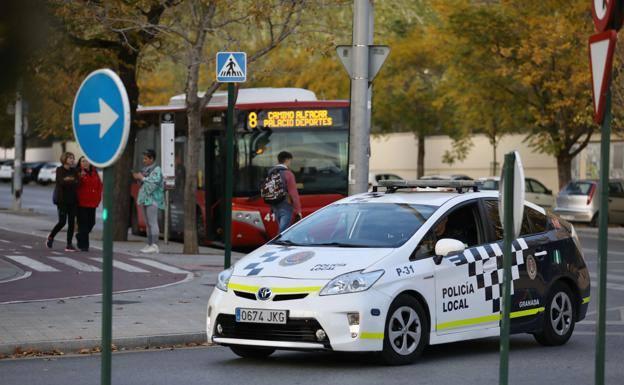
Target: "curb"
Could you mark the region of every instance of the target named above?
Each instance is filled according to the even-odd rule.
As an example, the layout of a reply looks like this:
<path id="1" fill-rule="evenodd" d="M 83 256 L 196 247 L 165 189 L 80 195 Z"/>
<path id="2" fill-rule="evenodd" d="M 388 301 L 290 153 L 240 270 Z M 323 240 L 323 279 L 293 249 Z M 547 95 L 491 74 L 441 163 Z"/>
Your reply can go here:
<path id="1" fill-rule="evenodd" d="M 167 345 L 181 345 L 191 343 L 196 343 L 200 344 L 206 342 L 206 332 L 198 332 L 194 333 L 157 335 L 115 338 L 112 339 L 112 344 L 116 346 L 118 350 L 125 349 L 146 348 Z M 70 340 L 40 341 L 10 344 L 0 344 L 0 354 L 10 355 L 15 353 L 18 350 L 25 351 L 29 350 L 41 352 L 48 352 L 59 351 L 65 353 L 77 353 L 83 349 L 90 349 L 101 346 L 101 339 L 82 339 L 80 340 Z"/>

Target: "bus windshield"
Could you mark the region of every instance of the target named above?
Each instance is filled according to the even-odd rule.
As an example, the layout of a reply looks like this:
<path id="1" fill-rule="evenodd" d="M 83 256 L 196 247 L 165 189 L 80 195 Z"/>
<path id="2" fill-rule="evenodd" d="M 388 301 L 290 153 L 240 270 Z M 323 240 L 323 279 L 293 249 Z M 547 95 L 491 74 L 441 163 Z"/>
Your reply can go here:
<path id="1" fill-rule="evenodd" d="M 348 130 L 329 131 L 331 130 L 295 131 L 279 131 L 250 132 L 239 135 L 237 143 L 237 159 L 234 172 L 235 178 L 234 196 L 251 196 L 258 195 L 260 183 L 267 176 L 268 170 L 277 164 L 277 155 L 282 151 L 287 151 L 293 154 L 291 169 L 295 175 L 298 191 L 303 194 L 333 193 L 347 195 L 347 176 Z"/>

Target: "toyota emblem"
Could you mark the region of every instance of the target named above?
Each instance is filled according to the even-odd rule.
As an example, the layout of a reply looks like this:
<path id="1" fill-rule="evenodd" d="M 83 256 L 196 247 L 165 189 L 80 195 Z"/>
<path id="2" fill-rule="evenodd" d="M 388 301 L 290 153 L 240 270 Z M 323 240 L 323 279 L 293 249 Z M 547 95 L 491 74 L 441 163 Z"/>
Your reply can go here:
<path id="1" fill-rule="evenodd" d="M 258 290 L 257 297 L 259 300 L 263 300 L 265 301 L 269 299 L 271 297 L 272 293 L 271 289 L 267 287 L 263 287 Z"/>

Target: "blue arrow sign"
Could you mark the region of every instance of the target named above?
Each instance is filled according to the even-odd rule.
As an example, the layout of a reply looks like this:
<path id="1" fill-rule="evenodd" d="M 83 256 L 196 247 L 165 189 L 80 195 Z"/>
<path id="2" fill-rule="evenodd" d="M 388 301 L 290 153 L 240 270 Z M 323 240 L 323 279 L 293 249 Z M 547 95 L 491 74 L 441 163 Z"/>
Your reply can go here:
<path id="1" fill-rule="evenodd" d="M 219 82 L 246 82 L 247 66 L 247 58 L 245 52 L 218 52 L 216 58 L 216 80 Z"/>
<path id="2" fill-rule="evenodd" d="M 118 75 L 109 69 L 101 69 L 93 72 L 87 76 L 81 85 L 75 97 L 72 113 L 72 119 L 74 135 L 79 147 L 89 161 L 97 167 L 104 168 L 113 164 L 121 156 L 126 145 L 130 127 L 130 113 L 129 102 L 126 90 Z"/>

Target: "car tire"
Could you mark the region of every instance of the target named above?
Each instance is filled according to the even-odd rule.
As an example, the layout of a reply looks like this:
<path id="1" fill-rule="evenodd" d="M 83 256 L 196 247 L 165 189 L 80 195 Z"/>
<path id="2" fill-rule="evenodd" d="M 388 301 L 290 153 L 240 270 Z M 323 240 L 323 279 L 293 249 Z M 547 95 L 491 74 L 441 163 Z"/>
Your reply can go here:
<path id="1" fill-rule="evenodd" d="M 574 330 L 577 311 L 577 306 L 574 295 L 568 285 L 561 282 L 556 282 L 550 290 L 546 304 L 542 330 L 533 335 L 539 344 L 546 346 L 557 346 L 565 344 L 570 338 Z"/>
<path id="2" fill-rule="evenodd" d="M 275 352 L 274 348 L 261 347 L 245 346 L 237 345 L 233 345 L 229 347 L 235 354 L 243 358 L 260 359 L 265 358 L 269 356 Z"/>
<path id="3" fill-rule="evenodd" d="M 424 309 L 421 303 L 414 297 L 407 295 L 401 295 L 394 300 L 389 309 L 384 330 L 383 349 L 381 353 L 381 358 L 384 363 L 390 365 L 404 365 L 412 363 L 417 359 L 428 344 L 429 334 L 429 323 Z"/>
<path id="4" fill-rule="evenodd" d="M 599 212 L 596 212 L 593 216 L 589 223 L 589 226 L 594 228 L 597 227 L 598 227 L 599 217 Z"/>

